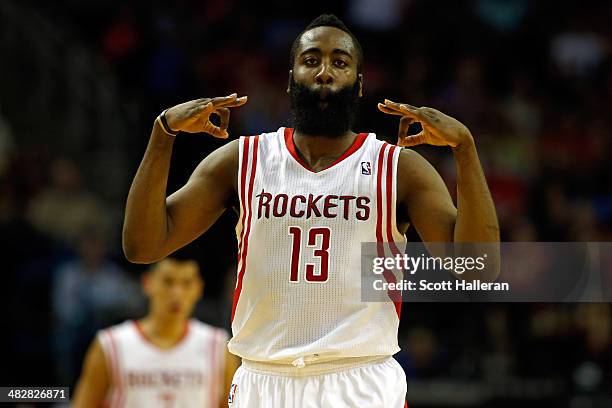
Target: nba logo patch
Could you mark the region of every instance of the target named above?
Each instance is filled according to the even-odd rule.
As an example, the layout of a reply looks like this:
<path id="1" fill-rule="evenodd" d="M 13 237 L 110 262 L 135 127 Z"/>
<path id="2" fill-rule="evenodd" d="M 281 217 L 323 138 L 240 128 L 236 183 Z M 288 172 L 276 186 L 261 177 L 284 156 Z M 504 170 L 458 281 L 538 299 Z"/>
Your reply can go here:
<path id="1" fill-rule="evenodd" d="M 228 398 L 228 404 L 232 404 L 234 402 L 235 394 L 237 390 L 237 384 L 231 384 L 229 393 Z"/>
<path id="2" fill-rule="evenodd" d="M 371 175 L 371 166 L 370 162 L 361 162 L 361 171 L 362 175 Z"/>

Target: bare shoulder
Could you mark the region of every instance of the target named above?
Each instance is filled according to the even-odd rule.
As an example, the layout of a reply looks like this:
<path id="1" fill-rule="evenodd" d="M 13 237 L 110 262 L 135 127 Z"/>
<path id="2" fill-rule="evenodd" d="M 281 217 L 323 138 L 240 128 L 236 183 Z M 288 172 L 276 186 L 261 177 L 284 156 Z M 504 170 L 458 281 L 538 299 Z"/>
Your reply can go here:
<path id="1" fill-rule="evenodd" d="M 97 383 L 107 386 L 110 381 L 109 368 L 107 365 L 107 358 L 104 350 L 100 340 L 97 336 L 93 341 L 88 352 L 88 356 L 89 361 L 86 362 L 90 364 L 90 369 L 92 370 L 92 374 L 95 378 Z"/>
<path id="2" fill-rule="evenodd" d="M 411 149 L 403 147 L 405 148 L 401 148 L 399 159 L 399 165 L 403 167 L 409 166 L 413 166 L 418 165 L 424 163 L 422 162 L 428 163 L 426 159 L 422 155 Z"/>
<path id="3" fill-rule="evenodd" d="M 102 346 L 97 336 L 92 342 L 87 352 L 83 366 L 82 372 L 76 386 L 75 394 L 73 399 L 72 406 L 78 408 L 84 407 L 99 406 L 104 399 L 110 384 L 109 373 L 109 369 L 106 364 L 106 360 Z"/>
<path id="4" fill-rule="evenodd" d="M 191 181 L 207 179 L 211 178 L 215 180 L 218 187 L 224 186 L 228 187 L 233 186 L 235 191 L 237 187 L 237 179 L 239 156 L 239 139 L 236 139 L 215 150 L 203 159 L 194 171 Z"/>
<path id="5" fill-rule="evenodd" d="M 413 150 L 406 148 L 402 148 L 398 162 L 398 181 L 401 185 L 408 186 L 418 186 L 422 183 L 429 183 L 440 177 L 438 173 L 432 165 L 420 154 Z"/>
<path id="6" fill-rule="evenodd" d="M 86 363 L 89 363 L 89 368 L 93 369 L 98 375 L 105 376 L 107 375 L 106 359 L 104 353 L 100 340 L 97 336 L 91 343 L 86 356 Z"/>
<path id="7" fill-rule="evenodd" d="M 236 172 L 239 158 L 239 138 L 226 144 L 215 150 L 203 159 L 198 167 L 198 169 L 216 168 L 231 172 L 232 168 L 234 172 Z"/>

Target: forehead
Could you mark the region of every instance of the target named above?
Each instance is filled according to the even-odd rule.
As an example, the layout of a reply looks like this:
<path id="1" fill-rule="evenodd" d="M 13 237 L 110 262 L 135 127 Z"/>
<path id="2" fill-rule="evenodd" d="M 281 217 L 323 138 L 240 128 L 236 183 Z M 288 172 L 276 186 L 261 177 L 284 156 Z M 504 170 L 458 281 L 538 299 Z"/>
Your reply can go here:
<path id="1" fill-rule="evenodd" d="M 323 27 L 316 27 L 303 33 L 300 39 L 297 49 L 297 56 L 306 49 L 317 48 L 324 52 L 331 52 L 335 49 L 343 50 L 353 56 L 356 54 L 353 40 L 349 34 L 335 27 L 321 26 Z"/>

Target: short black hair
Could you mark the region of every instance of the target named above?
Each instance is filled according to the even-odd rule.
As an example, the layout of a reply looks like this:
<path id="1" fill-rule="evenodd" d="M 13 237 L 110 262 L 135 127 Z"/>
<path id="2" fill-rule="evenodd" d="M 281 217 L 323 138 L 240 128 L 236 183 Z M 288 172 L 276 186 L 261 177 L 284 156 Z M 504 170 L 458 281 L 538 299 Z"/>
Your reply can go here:
<path id="1" fill-rule="evenodd" d="M 301 38 L 304 33 L 314 28 L 323 26 L 330 27 L 334 27 L 345 32 L 350 36 L 357 51 L 357 73 L 361 75 L 363 68 L 363 51 L 359 42 L 348 28 L 338 17 L 333 14 L 322 14 L 309 23 L 303 31 L 298 34 L 291 47 L 290 54 L 290 69 L 292 69 L 294 65 L 297 48 Z"/>
<path id="2" fill-rule="evenodd" d="M 179 249 L 169 255 L 161 260 L 149 266 L 149 270 L 151 271 L 156 269 L 158 264 L 167 259 L 175 262 L 182 263 L 191 261 L 195 262 L 201 275 L 202 273 L 199 260 L 198 262 L 197 249 L 190 245 Z"/>
<path id="3" fill-rule="evenodd" d="M 165 261 L 170 261 L 176 263 L 183 264 L 189 262 L 194 262 L 198 271 L 198 275 L 202 278 L 202 273 L 199 262 L 195 259 L 193 257 L 189 257 L 180 255 L 175 257 L 175 253 L 152 264 L 148 266 L 148 267 L 144 272 L 145 274 L 149 274 L 153 272 L 158 269 L 159 265 Z"/>

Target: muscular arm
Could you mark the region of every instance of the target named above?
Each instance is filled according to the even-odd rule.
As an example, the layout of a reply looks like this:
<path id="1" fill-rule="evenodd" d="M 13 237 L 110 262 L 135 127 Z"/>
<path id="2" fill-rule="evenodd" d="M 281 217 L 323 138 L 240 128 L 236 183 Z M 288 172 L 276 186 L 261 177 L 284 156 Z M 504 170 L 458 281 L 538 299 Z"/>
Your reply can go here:
<path id="1" fill-rule="evenodd" d="M 166 199 L 166 192 L 168 175 L 174 137 L 169 135 L 181 131 L 188 133 L 207 133 L 215 137 L 224 139 L 228 137 L 227 131 L 231 108 L 242 106 L 247 102 L 247 97 L 238 97 L 235 93 L 225 97 L 203 98 L 190 101 L 169 108 L 156 119 L 146 151 L 128 194 L 123 230 L 123 247 L 127 260 L 138 263 L 151 263 L 159 260 L 192 241 L 209 228 L 223 212 L 236 189 L 236 179 L 238 156 L 238 142 L 230 143 L 214 152 L 203 160 L 184 187 Z M 220 126 L 214 125 L 210 120 L 211 113 L 220 117 Z"/>
<path id="2" fill-rule="evenodd" d="M 401 226 L 407 228 L 408 219 L 413 223 L 424 242 L 440 242 L 471 243 L 479 245 L 453 245 L 453 255 L 466 256 L 481 256 L 486 253 L 488 257 L 488 267 L 473 276 L 461 275 L 465 279 L 473 278 L 495 280 L 499 273 L 499 227 L 494 205 L 477 154 L 474 140 L 468 128 L 457 120 L 435 109 L 427 107 L 417 107 L 407 104 L 401 104 L 385 99 L 384 103 L 378 103 L 378 109 L 384 113 L 401 117 L 398 138 L 398 146 L 414 146 L 422 144 L 452 147 L 457 169 L 457 209 L 453 204 L 447 189 L 435 169 L 419 155 L 410 151 L 402 151 L 399 162 L 398 175 L 398 211 Z M 415 135 L 408 134 L 410 123 L 418 122 L 423 129 Z"/>
<path id="3" fill-rule="evenodd" d="M 399 159 L 398 168 L 398 213 L 398 220 L 400 224 L 400 231 L 405 232 L 409 222 L 415 227 L 423 242 L 453 242 L 454 232 L 457 215 L 457 211 L 447 188 L 441 177 L 431 164 L 415 151 L 407 149 L 402 149 Z"/>
<path id="4" fill-rule="evenodd" d="M 455 159 L 457 167 L 457 209 L 454 204 L 447 188 L 437 171 L 422 156 L 411 150 L 403 149 L 400 155 L 398 167 L 398 219 L 405 232 L 409 221 L 413 224 L 423 241 L 427 243 L 442 242 L 499 243 L 499 229 L 494 205 L 473 143 L 454 150 Z M 466 273 L 463 278 L 468 279 L 477 278 L 493 281 L 499 274 L 497 245 L 480 245 L 479 250 L 487 251 L 489 264 L 495 267 L 485 269 L 486 273 L 471 277 Z M 439 248 L 433 248 L 430 244 L 429 248 L 433 255 L 442 255 Z"/>
<path id="5" fill-rule="evenodd" d="M 480 163 L 473 139 L 469 138 L 463 145 L 453 149 L 456 164 L 457 178 L 457 205 L 458 209 L 454 235 L 454 242 L 500 242 L 499 226 L 494 204 Z"/>
<path id="6" fill-rule="evenodd" d="M 73 408 L 89 408 L 102 407 L 110 384 L 105 358 L 101 347 L 97 338 L 91 345 L 85 358 L 81 375 L 77 383 L 75 392 L 71 402 Z"/>
<path id="7" fill-rule="evenodd" d="M 236 176 L 238 164 L 238 142 L 234 141 L 218 149 L 205 158 L 198 166 L 185 186 L 166 198 L 166 188 L 174 138 L 166 135 L 156 121 L 145 154 L 134 179 L 128 195 L 123 230 L 123 248 L 128 261 L 139 263 L 151 263 L 159 260 L 192 241 L 207 230 L 224 211 L 236 190 Z"/>

